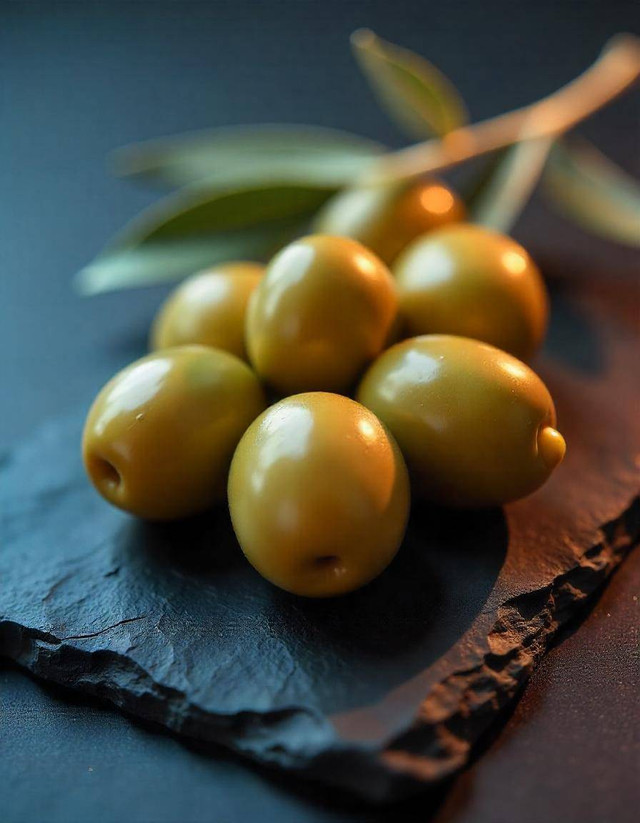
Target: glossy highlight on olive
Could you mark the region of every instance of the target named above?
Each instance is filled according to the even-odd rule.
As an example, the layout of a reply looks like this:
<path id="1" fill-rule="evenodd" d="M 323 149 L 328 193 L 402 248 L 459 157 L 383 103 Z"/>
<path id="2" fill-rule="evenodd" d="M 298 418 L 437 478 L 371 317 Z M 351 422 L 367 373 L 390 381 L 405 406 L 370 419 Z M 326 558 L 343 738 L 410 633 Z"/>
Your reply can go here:
<path id="1" fill-rule="evenodd" d="M 200 344 L 224 350 L 243 359 L 247 359 L 244 338 L 246 308 L 250 296 L 262 277 L 265 268 L 261 264 L 241 261 L 222 264 L 189 277 L 171 293 L 157 314 L 152 327 L 151 348 L 155 350 L 181 345 Z"/>
<path id="2" fill-rule="evenodd" d="M 417 183 L 358 186 L 347 189 L 332 198 L 324 208 L 316 220 L 315 229 L 320 233 L 346 236 L 359 241 L 389 265 L 416 238 L 441 226 L 463 220 L 465 216 L 464 203 L 454 191 L 441 180 L 422 180 Z"/>
<path id="3" fill-rule="evenodd" d="M 383 350 L 397 314 L 395 283 L 386 265 L 362 245 L 348 238 L 322 235 L 313 235 L 294 241 L 279 252 L 268 265 L 264 276 L 250 298 L 246 321 L 246 340 L 250 361 L 260 377 L 282 395 L 309 391 L 345 392 L 349 390 L 366 366 Z"/>
<path id="4" fill-rule="evenodd" d="M 565 441 L 556 429 L 556 414 L 552 398 L 542 380 L 526 365 L 504 351 L 473 339 L 444 335 L 427 335 L 407 340 L 388 349 L 367 371 L 358 389 L 357 399 L 377 415 L 395 436 L 408 465 L 414 494 L 441 504 L 462 507 L 498 506 L 530 494 L 544 483 L 564 457 Z"/>
<path id="5" fill-rule="evenodd" d="M 409 484 L 406 466 L 395 440 L 372 412 L 353 400 L 332 393 L 313 392 L 291 396 L 268 408 L 247 430 L 234 454 L 229 477 L 228 497 L 233 526 L 243 552 L 257 571 L 272 583 L 292 593 L 310 597 L 326 597 L 353 591 L 379 575 L 394 557 L 403 539 L 409 510 Z"/>
<path id="6" fill-rule="evenodd" d="M 109 381 L 96 397 L 85 422 L 82 446 L 85 469 L 96 489 L 112 504 L 145 519 L 168 520 L 194 514 L 224 499 L 229 465 L 235 448 L 245 430 L 266 405 L 264 393 L 255 375 L 245 363 L 226 352 L 202 346 L 185 346 L 160 351 L 134 362 Z"/>
<path id="7" fill-rule="evenodd" d="M 548 298 L 545 284 L 537 267 L 525 249 L 509 237 L 476 225 L 462 223 L 441 228 L 414 241 L 395 262 L 393 269 L 397 285 L 400 313 L 407 336 L 437 333 L 458 335 L 482 340 L 525 360 L 530 359 L 543 342 L 548 320 Z"/>

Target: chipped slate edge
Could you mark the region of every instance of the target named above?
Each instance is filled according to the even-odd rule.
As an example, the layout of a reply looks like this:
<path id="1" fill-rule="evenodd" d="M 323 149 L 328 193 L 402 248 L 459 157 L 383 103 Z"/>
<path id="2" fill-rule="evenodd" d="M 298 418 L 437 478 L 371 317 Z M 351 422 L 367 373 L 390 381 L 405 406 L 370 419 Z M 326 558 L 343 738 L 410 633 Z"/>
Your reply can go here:
<path id="1" fill-rule="evenodd" d="M 498 718 L 502 710 L 518 693 L 545 654 L 558 631 L 577 613 L 581 605 L 601 589 L 615 570 L 640 540 L 640 497 L 635 497 L 619 517 L 600 527 L 600 541 L 581 554 L 578 563 L 559 575 L 547 586 L 508 599 L 498 609 L 498 618 L 488 634 L 486 651 L 475 666 L 453 672 L 434 687 L 423 702 L 412 728 L 395 738 L 380 755 L 381 760 L 392 770 L 425 784 L 440 781 L 453 775 L 467 764 L 473 755 L 473 746 Z"/>
<path id="2" fill-rule="evenodd" d="M 347 789 L 373 802 L 385 802 L 443 781 L 462 769 L 473 756 L 475 744 L 513 700 L 546 651 L 556 633 L 602 585 L 640 539 L 640 498 L 634 498 L 626 511 L 600 528 L 601 540 L 581 555 L 580 561 L 545 587 L 511 598 L 498 608 L 498 617 L 486 639 L 486 650 L 475 666 L 454 671 L 429 691 L 411 728 L 380 748 L 339 743 L 326 717 L 300 705 L 267 713 L 246 711 L 225 716 L 206 711 L 188 701 L 181 692 L 158 684 L 145 670 L 122 655 L 107 650 L 91 652 L 68 643 L 74 638 L 62 638 L 0 619 L 0 647 L 6 655 L 38 677 L 68 686 L 69 671 L 75 671 L 75 689 L 109 701 L 125 712 L 162 725 L 179 734 L 222 745 L 264 765 L 285 768 L 300 775 Z M 293 737 L 305 742 L 298 751 L 279 742 Z"/>

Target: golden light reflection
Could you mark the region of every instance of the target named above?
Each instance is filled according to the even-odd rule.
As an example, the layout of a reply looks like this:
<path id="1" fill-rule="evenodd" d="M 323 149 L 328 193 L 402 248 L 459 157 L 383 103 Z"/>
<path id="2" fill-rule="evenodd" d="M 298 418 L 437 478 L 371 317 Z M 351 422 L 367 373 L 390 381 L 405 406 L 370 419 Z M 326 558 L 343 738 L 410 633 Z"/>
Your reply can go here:
<path id="1" fill-rule="evenodd" d="M 120 415 L 143 407 L 152 400 L 159 391 L 163 381 L 170 370 L 171 366 L 170 358 L 143 359 L 140 363 L 130 366 L 124 375 L 117 380 L 108 392 L 103 405 L 103 410 L 95 425 L 96 434 L 102 435 L 111 421 Z M 141 421 L 145 416 L 136 415 L 136 421 Z"/>
<path id="2" fill-rule="evenodd" d="M 454 201 L 452 194 L 444 187 L 437 185 L 433 185 L 425 189 L 420 196 L 421 203 L 425 210 L 437 214 L 444 214 L 452 208 Z"/>
<path id="3" fill-rule="evenodd" d="M 516 361 L 504 359 L 501 363 L 502 369 L 508 373 L 508 374 L 517 379 L 525 379 L 527 376 L 527 368 Z"/>
<path id="4" fill-rule="evenodd" d="M 371 459 L 360 459 L 356 453 L 356 458 L 351 465 L 355 475 L 367 490 L 371 501 L 375 506 L 376 511 L 384 513 L 392 503 L 397 479 L 397 469 L 395 463 L 396 458 L 390 444 L 385 443 L 386 439 L 380 426 L 374 418 L 359 417 L 356 422 L 356 426 L 367 447 L 374 451 L 365 453 L 371 455 Z"/>
<path id="5" fill-rule="evenodd" d="M 262 282 L 269 282 L 269 287 L 262 292 L 258 289 L 253 293 L 251 302 L 258 305 L 263 293 L 261 309 L 267 319 L 273 318 L 277 312 L 281 300 L 291 287 L 303 280 L 314 259 L 315 252 L 313 246 L 300 242 L 291 244 L 279 253 Z"/>
<path id="6" fill-rule="evenodd" d="M 311 437 L 314 426 L 314 415 L 302 404 L 291 404 L 285 407 L 277 405 L 271 408 L 264 418 L 262 424 L 261 445 L 257 452 L 257 457 L 250 480 L 252 491 L 257 495 L 261 493 L 265 485 L 267 475 L 274 467 L 287 461 L 304 460 L 308 455 L 311 444 Z"/>
<path id="7" fill-rule="evenodd" d="M 357 426 L 364 439 L 368 441 L 374 441 L 376 438 L 376 430 L 373 424 L 369 421 L 365 419 L 360 419 Z"/>
<path id="8" fill-rule="evenodd" d="M 519 275 L 526 269 L 527 261 L 525 257 L 519 252 L 511 250 L 506 252 L 502 255 L 502 262 L 508 272 L 514 275 Z"/>
<path id="9" fill-rule="evenodd" d="M 372 276 L 377 273 L 377 267 L 375 261 L 368 256 L 361 253 L 356 253 L 354 257 L 357 266 L 365 275 Z"/>
<path id="10" fill-rule="evenodd" d="M 233 281 L 229 278 L 225 277 L 218 273 L 213 272 L 202 274 L 188 283 L 188 296 L 193 303 L 210 302 L 214 303 L 222 300 L 232 291 Z"/>

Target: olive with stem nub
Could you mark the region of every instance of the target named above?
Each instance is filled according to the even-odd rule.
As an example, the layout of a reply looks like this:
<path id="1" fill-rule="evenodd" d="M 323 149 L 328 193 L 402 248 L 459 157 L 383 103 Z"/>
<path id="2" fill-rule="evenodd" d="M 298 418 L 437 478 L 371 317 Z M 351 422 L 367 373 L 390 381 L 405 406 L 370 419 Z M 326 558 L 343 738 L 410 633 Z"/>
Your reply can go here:
<path id="1" fill-rule="evenodd" d="M 532 493 L 545 482 L 564 457 L 565 441 L 556 428 L 556 414 L 552 398 L 542 380 L 525 364 L 502 350 L 473 339 L 446 335 L 428 335 L 409 339 L 388 349 L 365 373 L 357 393 L 357 399 L 377 415 L 396 438 L 408 465 L 414 494 L 441 504 L 470 508 L 502 505 Z"/>

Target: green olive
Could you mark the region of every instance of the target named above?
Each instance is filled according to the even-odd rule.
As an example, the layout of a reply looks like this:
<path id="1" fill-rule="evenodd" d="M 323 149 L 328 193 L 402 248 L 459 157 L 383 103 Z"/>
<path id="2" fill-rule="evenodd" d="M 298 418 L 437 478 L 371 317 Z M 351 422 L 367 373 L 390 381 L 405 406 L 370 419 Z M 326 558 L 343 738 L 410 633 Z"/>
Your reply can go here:
<path id="1" fill-rule="evenodd" d="M 332 198 L 324 208 L 316 221 L 315 228 L 319 233 L 348 236 L 360 242 L 390 265 L 404 248 L 417 237 L 443 225 L 463 220 L 465 216 L 464 204 L 454 191 L 441 182 L 433 180 L 409 185 L 362 186 L 348 189 Z"/>
<path id="2" fill-rule="evenodd" d="M 523 247 L 507 236 L 470 224 L 459 224 L 442 228 L 418 239 L 407 248 L 394 264 L 400 309 L 406 333 L 411 336 L 435 333 L 453 334 L 483 340 L 522 359 L 529 359 L 543 342 L 548 316 L 548 299 L 545 285 L 537 267 Z"/>
<path id="3" fill-rule="evenodd" d="M 555 428 L 556 414 L 552 399 L 543 382 L 529 367 L 512 356 L 492 346 L 472 339 L 443 335 L 428 335 L 407 340 L 390 348 L 368 370 L 358 390 L 358 400 L 373 411 L 393 433 L 407 461 L 415 494 L 442 504 L 473 507 L 500 505 L 531 493 L 545 482 L 564 456 L 565 442 Z"/>
<path id="4" fill-rule="evenodd" d="M 245 313 L 250 295 L 262 277 L 264 266 L 249 262 L 236 262 L 222 265 L 194 275 L 189 278 L 172 293 L 163 305 L 155 318 L 152 330 L 151 348 L 156 350 L 186 344 L 201 344 L 224 350 L 246 360 L 244 337 Z"/>
<path id="5" fill-rule="evenodd" d="M 363 368 L 382 351 L 397 314 L 395 283 L 386 266 L 362 245 L 348 238 L 314 235 L 295 241 L 279 252 L 268 265 L 264 276 L 250 298 L 246 323 L 246 340 L 250 360 L 259 375 L 282 394 L 316 390 L 344 392 L 356 381 Z"/>
<path id="6" fill-rule="evenodd" d="M 99 492 L 112 504 L 146 519 L 167 520 L 193 514 L 224 498 L 228 471 L 233 452 L 244 431 L 266 405 L 262 388 L 250 368 L 235 356 L 207 347 L 194 345 L 165 350 L 142 358 L 121 371 L 105 385 L 96 398 L 88 414 L 83 435 L 83 458 L 88 475 Z"/>
<path id="7" fill-rule="evenodd" d="M 349 398 L 328 393 L 314 392 L 288 397 L 269 408 L 248 428 L 234 455 L 229 477 L 228 498 L 233 526 L 243 552 L 257 571 L 272 583 L 292 593 L 310 597 L 326 597 L 345 593 L 360 587 L 379 575 L 393 559 L 403 539 L 409 510 L 409 487 L 407 469 L 396 442 L 373 413 Z"/>

